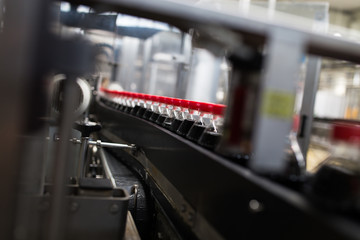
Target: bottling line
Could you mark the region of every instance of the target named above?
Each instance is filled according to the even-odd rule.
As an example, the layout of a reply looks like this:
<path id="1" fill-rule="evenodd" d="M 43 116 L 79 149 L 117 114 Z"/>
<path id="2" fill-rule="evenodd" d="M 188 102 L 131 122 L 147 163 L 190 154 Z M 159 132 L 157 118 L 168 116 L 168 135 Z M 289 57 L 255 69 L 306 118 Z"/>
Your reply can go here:
<path id="1" fill-rule="evenodd" d="M 360 44 L 306 29 L 272 22 L 187 1 L 165 0 L 71 0 L 64 2 L 42 0 L 0 1 L 1 37 L 0 42 L 1 108 L 1 163 L 0 239 L 88 239 L 264 239 L 360 239 L 360 199 L 359 126 L 348 121 L 330 122 L 325 119 L 314 119 L 313 114 L 321 61 L 325 57 L 360 64 Z M 329 134 L 344 145 L 330 145 L 336 152 L 313 173 L 306 171 L 306 159 L 311 138 L 330 139 Z M 311 4 L 318 30 L 327 20 L 327 4 Z M 298 4 L 296 8 L 310 6 Z"/>

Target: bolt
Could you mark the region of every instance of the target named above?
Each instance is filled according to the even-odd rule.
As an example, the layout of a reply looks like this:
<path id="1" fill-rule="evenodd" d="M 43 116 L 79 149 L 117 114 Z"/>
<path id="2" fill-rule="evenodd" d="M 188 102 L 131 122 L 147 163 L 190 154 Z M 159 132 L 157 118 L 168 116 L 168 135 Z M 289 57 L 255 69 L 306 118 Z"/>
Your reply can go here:
<path id="1" fill-rule="evenodd" d="M 58 135 L 59 134 L 54 134 L 53 139 L 55 141 L 59 141 L 60 139 Z"/>
<path id="2" fill-rule="evenodd" d="M 249 210 L 252 212 L 257 213 L 263 211 L 264 206 L 263 205 L 262 203 L 255 199 L 253 199 L 249 201 Z"/>
<path id="3" fill-rule="evenodd" d="M 76 212 L 78 210 L 79 206 L 80 205 L 76 202 L 71 202 L 70 207 L 70 211 L 72 212 Z"/>
<path id="4" fill-rule="evenodd" d="M 115 214 L 120 210 L 119 205 L 117 204 L 112 204 L 110 207 L 110 213 Z"/>

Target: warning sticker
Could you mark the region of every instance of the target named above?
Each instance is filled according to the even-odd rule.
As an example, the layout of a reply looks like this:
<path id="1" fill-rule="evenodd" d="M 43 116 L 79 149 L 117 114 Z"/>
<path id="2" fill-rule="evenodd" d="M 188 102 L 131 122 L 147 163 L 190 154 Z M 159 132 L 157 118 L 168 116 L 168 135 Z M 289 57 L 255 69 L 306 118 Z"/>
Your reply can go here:
<path id="1" fill-rule="evenodd" d="M 269 90 L 265 92 L 265 93 L 262 104 L 262 113 L 267 116 L 270 117 L 284 119 L 288 119 L 292 118 L 294 110 L 295 96 L 294 94 L 287 92 L 273 90 Z"/>

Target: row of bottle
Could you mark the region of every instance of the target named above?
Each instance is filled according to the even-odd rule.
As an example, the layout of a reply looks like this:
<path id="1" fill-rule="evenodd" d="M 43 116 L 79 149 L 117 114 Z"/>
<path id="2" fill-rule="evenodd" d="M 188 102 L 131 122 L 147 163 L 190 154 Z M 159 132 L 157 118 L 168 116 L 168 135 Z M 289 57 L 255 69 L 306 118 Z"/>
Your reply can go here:
<path id="1" fill-rule="evenodd" d="M 238 156 L 233 156 L 227 151 L 223 151 L 220 141 L 223 133 L 223 117 L 225 106 L 223 105 L 199 102 L 173 98 L 126 92 L 113 91 L 105 89 L 101 89 L 112 100 L 101 99 L 108 105 L 119 110 L 156 123 L 171 131 L 176 133 L 209 149 L 212 149 L 221 154 L 234 160 L 240 158 L 244 161 L 251 156 L 238 152 Z M 306 189 L 312 199 L 323 207 L 348 212 L 360 212 L 360 167 L 359 163 L 360 149 L 360 125 L 336 123 L 332 132 L 333 150 L 330 156 L 320 165 L 315 174 L 308 179 Z M 285 177 L 287 176 L 292 182 L 286 182 L 287 186 L 299 187 L 295 184 L 304 183 L 297 178 L 304 176 L 298 155 L 301 154 L 300 150 L 294 150 L 294 143 L 296 143 L 296 136 L 291 134 L 287 141 L 288 147 L 283 150 L 286 152 L 286 159 L 287 165 Z"/>
<path id="2" fill-rule="evenodd" d="M 111 96 L 112 101 L 106 104 L 112 104 L 116 109 L 153 122 L 194 142 L 196 142 L 202 146 L 213 150 L 218 144 L 222 136 L 223 118 L 223 114 L 225 109 L 225 105 L 200 102 L 174 98 L 153 95 L 121 91 L 117 91 L 105 89 L 101 89 L 101 91 Z"/>

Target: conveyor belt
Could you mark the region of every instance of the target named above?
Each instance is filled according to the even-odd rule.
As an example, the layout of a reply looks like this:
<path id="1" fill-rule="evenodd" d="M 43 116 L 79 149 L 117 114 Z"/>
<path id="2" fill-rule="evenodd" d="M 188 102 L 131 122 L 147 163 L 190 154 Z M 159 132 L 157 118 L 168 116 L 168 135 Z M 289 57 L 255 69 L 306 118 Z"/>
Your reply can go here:
<path id="1" fill-rule="evenodd" d="M 133 172 L 125 165 L 111 154 L 108 151 L 104 150 L 104 154 L 113 177 L 116 183 L 116 186 L 124 189 L 128 191 L 131 197 L 129 201 L 129 209 L 134 219 L 140 234 L 144 240 L 144 236 L 149 230 L 151 226 L 151 219 L 150 212 L 149 199 L 147 199 L 147 195 L 145 187 L 139 177 Z M 138 189 L 136 197 L 136 202 L 133 190 L 134 185 L 138 185 Z"/>
<path id="2" fill-rule="evenodd" d="M 360 235 L 358 224 L 348 219 L 318 210 L 302 195 L 254 174 L 250 171 L 208 151 L 177 135 L 150 122 L 116 110 L 97 102 L 95 111 L 105 130 L 100 133 L 108 139 L 115 142 L 124 141 L 136 144 L 143 149 L 139 152 L 116 150 L 135 165 L 142 165 L 142 176 L 151 175 L 156 183 L 163 190 L 163 194 L 172 201 L 181 214 L 181 207 L 177 203 L 182 202 L 193 208 L 194 220 L 187 223 L 200 238 L 210 230 L 208 223 L 212 226 L 226 239 L 261 239 L 266 237 L 299 239 L 314 238 L 341 239 L 352 239 Z M 254 211 L 253 206 L 254 199 L 264 207 L 259 211 Z M 184 199 L 179 201 L 179 193 Z"/>

